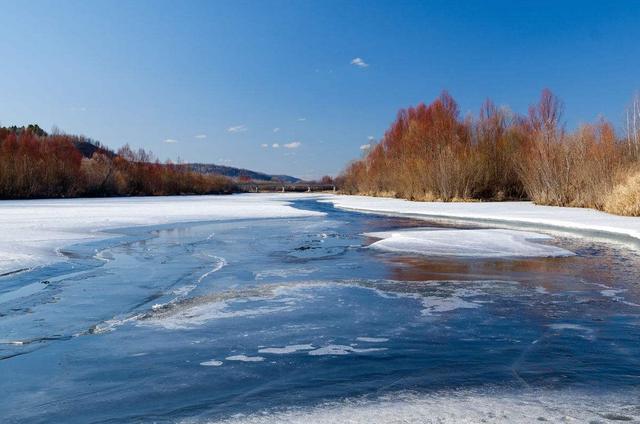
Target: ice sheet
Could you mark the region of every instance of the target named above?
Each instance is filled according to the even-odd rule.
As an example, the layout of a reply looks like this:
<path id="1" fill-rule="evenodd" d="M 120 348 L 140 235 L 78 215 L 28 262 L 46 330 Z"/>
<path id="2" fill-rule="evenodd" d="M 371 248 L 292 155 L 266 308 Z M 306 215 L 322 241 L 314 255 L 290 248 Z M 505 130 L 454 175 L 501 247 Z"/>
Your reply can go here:
<path id="1" fill-rule="evenodd" d="M 291 207 L 288 201 L 300 197 L 300 195 L 272 194 L 244 194 L 228 196 L 189 196 L 92 199 L 64 199 L 40 200 L 0 201 L 0 274 L 48 263 L 60 258 L 59 248 L 85 240 L 109 237 L 102 230 L 134 226 L 153 225 L 181 222 L 257 218 L 287 218 L 322 215 L 318 212 L 300 210 Z"/>

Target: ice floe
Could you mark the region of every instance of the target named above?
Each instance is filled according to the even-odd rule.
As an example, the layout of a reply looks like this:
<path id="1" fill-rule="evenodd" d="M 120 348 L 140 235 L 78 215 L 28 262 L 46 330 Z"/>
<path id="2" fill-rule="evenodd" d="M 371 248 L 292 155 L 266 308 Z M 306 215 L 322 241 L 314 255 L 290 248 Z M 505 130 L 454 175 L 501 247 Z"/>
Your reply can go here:
<path id="1" fill-rule="evenodd" d="M 452 229 L 443 230 L 423 229 L 421 230 L 405 230 L 368 233 L 364 234 L 370 237 L 382 239 L 373 243 L 368 247 L 390 252 L 413 253 L 430 256 L 472 257 L 483 258 L 524 257 L 561 257 L 575 255 L 571 252 L 555 246 L 539 243 L 541 241 L 548 241 L 553 237 L 533 232 L 508 230 L 502 229 Z"/>
<path id="2" fill-rule="evenodd" d="M 212 360 L 205 361 L 200 363 L 201 366 L 212 366 L 217 367 L 223 365 L 223 362 L 221 361 L 212 359 Z"/>
<path id="3" fill-rule="evenodd" d="M 304 351 L 311 350 L 315 349 L 313 345 L 309 344 L 300 344 L 296 345 L 293 345 L 281 347 L 276 347 L 262 348 L 258 350 L 259 353 L 276 354 L 287 354 L 294 353 L 300 351 Z"/>
<path id="4" fill-rule="evenodd" d="M 251 362 L 260 362 L 264 361 L 265 358 L 260 356 L 254 356 L 238 355 L 234 355 L 226 358 L 226 360 L 230 361 Z"/>

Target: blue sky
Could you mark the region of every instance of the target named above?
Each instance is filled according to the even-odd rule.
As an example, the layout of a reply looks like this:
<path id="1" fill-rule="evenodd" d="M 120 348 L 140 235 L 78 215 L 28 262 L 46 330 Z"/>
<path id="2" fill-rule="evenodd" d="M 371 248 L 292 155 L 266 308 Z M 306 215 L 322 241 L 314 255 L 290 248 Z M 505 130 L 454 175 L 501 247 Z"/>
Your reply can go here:
<path id="1" fill-rule="evenodd" d="M 360 146 L 382 136 L 399 109 L 432 99 L 446 88 L 457 100 L 463 113 L 476 112 L 486 97 L 523 113 L 546 86 L 564 100 L 568 128 L 604 115 L 621 128 L 626 105 L 640 85 L 640 1 L 622 1 L 340 1 L 6 1 L 0 0 L 0 123 L 4 125 L 38 123 L 46 129 L 56 126 L 67 132 L 85 134 L 115 148 L 127 143 L 149 149 L 162 159 L 221 163 L 269 172 L 311 177 L 338 173 L 348 161 L 361 155 Z"/>

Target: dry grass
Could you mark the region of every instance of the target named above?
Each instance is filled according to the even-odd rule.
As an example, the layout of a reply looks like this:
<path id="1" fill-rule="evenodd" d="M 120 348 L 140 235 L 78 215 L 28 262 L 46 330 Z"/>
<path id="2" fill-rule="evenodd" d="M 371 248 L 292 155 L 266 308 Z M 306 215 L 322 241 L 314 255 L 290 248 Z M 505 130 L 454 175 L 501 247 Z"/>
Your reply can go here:
<path id="1" fill-rule="evenodd" d="M 610 194 L 606 197 L 603 209 L 607 212 L 620 215 L 633 216 L 640 216 L 640 172 L 638 172 L 628 178 L 625 182 L 616 186 Z"/>

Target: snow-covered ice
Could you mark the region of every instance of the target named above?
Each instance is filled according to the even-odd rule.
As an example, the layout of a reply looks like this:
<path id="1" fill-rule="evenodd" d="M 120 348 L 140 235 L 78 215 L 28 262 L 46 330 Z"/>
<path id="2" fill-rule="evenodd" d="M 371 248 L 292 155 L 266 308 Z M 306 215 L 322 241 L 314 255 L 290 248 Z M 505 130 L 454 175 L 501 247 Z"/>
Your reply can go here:
<path id="1" fill-rule="evenodd" d="M 110 237 L 101 231 L 117 228 L 175 223 L 180 222 L 259 218 L 288 218 L 323 215 L 320 213 L 293 208 L 287 201 L 301 197 L 294 194 L 244 194 L 228 196 L 134 197 L 130 198 L 29 200 L 0 201 L 0 274 L 49 263 L 59 258 L 59 249 L 81 241 Z"/>
<path id="2" fill-rule="evenodd" d="M 536 242 L 553 239 L 549 236 L 531 232 L 496 229 L 435 230 L 425 229 L 421 230 L 406 230 L 368 233 L 364 235 L 381 239 L 373 243 L 368 247 L 391 252 L 414 253 L 431 256 L 446 256 L 492 258 L 509 257 L 560 257 L 574 255 L 569 251 L 558 247 Z"/>
<path id="3" fill-rule="evenodd" d="M 591 209 L 533 205 L 531 202 L 417 202 L 400 199 L 362 196 L 331 195 L 325 197 L 322 201 L 332 203 L 338 208 L 356 211 L 423 218 L 455 220 L 523 228 L 543 228 L 571 232 L 589 236 L 603 237 L 640 246 L 640 217 L 626 217 L 613 215 Z"/>

